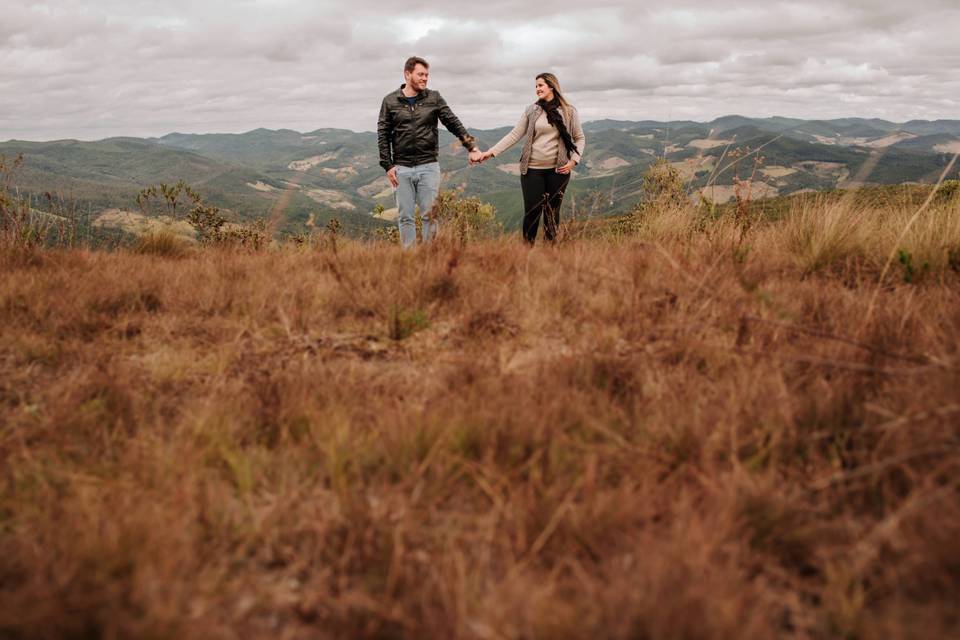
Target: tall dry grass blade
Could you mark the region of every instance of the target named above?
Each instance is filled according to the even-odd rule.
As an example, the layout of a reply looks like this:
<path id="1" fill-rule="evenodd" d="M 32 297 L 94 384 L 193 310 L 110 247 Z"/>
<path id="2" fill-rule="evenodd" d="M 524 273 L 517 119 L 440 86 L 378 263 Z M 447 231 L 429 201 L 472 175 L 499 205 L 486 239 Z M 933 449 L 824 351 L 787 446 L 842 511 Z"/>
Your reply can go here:
<path id="1" fill-rule="evenodd" d="M 761 145 L 757 148 L 737 159 L 732 161 L 726 165 L 713 176 L 714 180 L 718 178 L 729 169 L 744 160 L 757 154 L 766 147 L 783 137 L 784 137 L 784 134 L 779 134 L 767 142 Z"/>
<path id="2" fill-rule="evenodd" d="M 881 271 L 860 329 L 861 333 L 865 330 L 872 318 L 877 298 L 883 285 L 884 279 L 900 247 L 900 244 L 914 223 L 930 204 L 946 177 L 952 169 L 960 153 L 959 151 L 953 157 L 941 174 L 937 182 L 931 190 L 926 199 L 904 226 L 893 245 Z"/>
<path id="3" fill-rule="evenodd" d="M 706 188 L 712 186 L 713 182 L 718 170 L 726 156 L 729 150 L 736 140 L 736 135 L 724 148 L 708 178 L 704 186 L 700 191 L 702 194 Z M 712 201 L 714 196 L 715 191 L 712 191 L 710 196 Z"/>

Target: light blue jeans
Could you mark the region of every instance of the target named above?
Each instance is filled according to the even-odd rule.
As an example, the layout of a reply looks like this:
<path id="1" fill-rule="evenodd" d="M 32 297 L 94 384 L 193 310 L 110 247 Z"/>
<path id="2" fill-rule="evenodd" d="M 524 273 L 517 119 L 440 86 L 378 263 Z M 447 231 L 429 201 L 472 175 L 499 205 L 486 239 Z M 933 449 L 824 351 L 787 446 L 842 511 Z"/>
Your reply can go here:
<path id="1" fill-rule="evenodd" d="M 419 206 L 422 222 L 422 241 L 427 244 L 436 234 L 438 229 L 438 221 L 431 219 L 431 210 L 439 190 L 441 175 L 438 161 L 411 167 L 397 166 L 398 186 L 396 192 L 396 198 L 398 210 L 398 224 L 401 243 L 403 248 L 410 248 L 416 243 L 415 207 Z"/>

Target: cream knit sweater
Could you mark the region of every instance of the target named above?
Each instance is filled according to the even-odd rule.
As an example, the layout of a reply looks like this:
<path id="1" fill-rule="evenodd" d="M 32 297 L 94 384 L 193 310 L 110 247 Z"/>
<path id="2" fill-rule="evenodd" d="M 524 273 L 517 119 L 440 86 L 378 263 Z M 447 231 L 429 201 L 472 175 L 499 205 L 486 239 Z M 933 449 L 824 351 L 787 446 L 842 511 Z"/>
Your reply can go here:
<path id="1" fill-rule="evenodd" d="M 549 124 L 545 112 L 536 103 L 527 108 L 515 127 L 489 150 L 497 157 L 526 136 L 527 141 L 521 156 L 521 173 L 526 173 L 526 168 L 545 169 L 555 168 L 567 162 L 567 152 L 563 146 L 556 128 Z M 572 155 L 572 159 L 579 162 L 585 147 L 585 138 L 576 109 L 571 107 L 568 119 L 564 113 L 564 121 L 579 152 Z"/>

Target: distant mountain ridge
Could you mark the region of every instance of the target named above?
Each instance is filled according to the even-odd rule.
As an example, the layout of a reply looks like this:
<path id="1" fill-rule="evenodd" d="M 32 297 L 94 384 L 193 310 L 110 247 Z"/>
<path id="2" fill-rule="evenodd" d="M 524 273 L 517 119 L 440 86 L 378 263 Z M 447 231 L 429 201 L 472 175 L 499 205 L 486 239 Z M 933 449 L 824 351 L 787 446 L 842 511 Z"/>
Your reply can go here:
<path id="1" fill-rule="evenodd" d="M 284 233 L 303 232 L 336 216 L 347 229 L 359 233 L 391 223 L 394 195 L 379 164 L 375 133 L 326 128 L 303 133 L 287 129 L 273 130 L 260 128 L 241 134 L 170 134 L 157 138 L 118 137 L 92 142 L 65 140 L 46 142 L 0 142 L 0 155 L 24 154 L 25 162 L 16 184 L 25 191 L 39 193 L 54 191 L 68 195 L 92 210 L 131 210 L 136 192 L 147 185 L 183 179 L 241 220 L 262 217 L 281 206 Z M 566 207 L 593 214 L 602 215 L 630 209 L 640 196 L 643 172 L 659 158 L 674 164 L 695 192 L 711 181 L 711 187 L 704 195 L 720 202 L 732 196 L 733 177 L 753 175 L 759 197 L 849 186 L 855 178 L 861 183 L 933 182 L 960 147 L 960 120 L 912 120 L 901 124 L 880 119 L 848 118 L 825 120 L 729 115 L 708 122 L 601 120 L 584 123 L 588 144 L 582 165 L 577 168 Z M 441 129 L 441 163 L 445 173 L 445 188 L 457 188 L 495 204 L 504 223 L 510 228 L 519 222 L 520 198 L 517 175 L 520 145 L 479 167 L 469 167 L 463 150 L 448 133 Z M 484 149 L 494 145 L 510 127 L 472 131 Z M 763 149 L 735 165 L 729 159 Z M 763 162 L 755 166 L 752 159 L 762 155 Z M 865 166 L 873 166 L 868 175 L 861 175 Z"/>

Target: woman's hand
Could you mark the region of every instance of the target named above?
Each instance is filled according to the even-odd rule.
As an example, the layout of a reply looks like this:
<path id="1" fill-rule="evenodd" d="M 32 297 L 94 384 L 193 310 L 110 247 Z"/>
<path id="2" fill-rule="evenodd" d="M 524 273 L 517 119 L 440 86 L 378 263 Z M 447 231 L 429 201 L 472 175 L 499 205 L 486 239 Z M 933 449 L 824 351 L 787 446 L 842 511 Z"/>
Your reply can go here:
<path id="1" fill-rule="evenodd" d="M 577 161 L 571 160 L 566 163 L 566 164 L 559 167 L 555 170 L 559 174 L 570 174 L 575 166 L 577 165 Z"/>
<path id="2" fill-rule="evenodd" d="M 494 155 L 489 151 L 481 152 L 479 150 L 475 152 L 471 152 L 470 157 L 470 165 L 478 165 Z"/>

